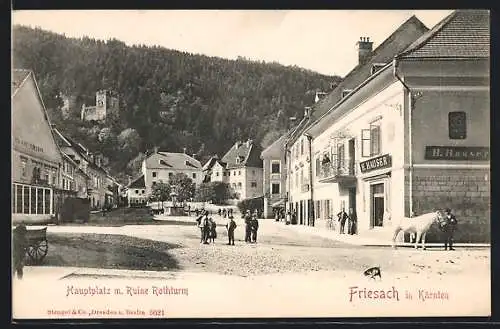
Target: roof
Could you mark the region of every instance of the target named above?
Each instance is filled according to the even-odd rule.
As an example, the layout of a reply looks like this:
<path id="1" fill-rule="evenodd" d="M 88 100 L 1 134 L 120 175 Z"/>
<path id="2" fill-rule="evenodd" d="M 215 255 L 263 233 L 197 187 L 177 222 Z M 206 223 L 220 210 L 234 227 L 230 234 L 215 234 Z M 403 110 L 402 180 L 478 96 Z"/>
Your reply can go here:
<path id="1" fill-rule="evenodd" d="M 414 42 L 404 51 L 397 58 L 482 58 L 488 58 L 490 55 L 490 22 L 488 10 L 456 10 L 449 15 L 436 25 L 428 32 Z"/>
<path id="2" fill-rule="evenodd" d="M 201 163 L 197 160 L 190 156 L 184 153 L 162 152 L 157 152 L 150 155 L 144 160 L 146 163 L 146 168 L 151 169 L 169 169 L 186 170 L 201 169 L 202 167 Z"/>
<path id="3" fill-rule="evenodd" d="M 212 169 L 215 164 L 218 163 L 223 167 L 227 166 L 226 165 L 226 163 L 225 163 L 220 160 L 219 159 L 217 155 L 213 156 L 205 163 L 205 164 L 202 169 L 205 171 Z"/>
<path id="4" fill-rule="evenodd" d="M 11 96 L 13 96 L 19 88 L 29 75 L 31 71 L 23 69 L 14 69 L 12 72 L 11 92 Z"/>
<path id="5" fill-rule="evenodd" d="M 372 51 L 371 55 L 364 64 L 357 64 L 329 94 L 313 105 L 311 115 L 303 126 L 290 135 L 289 142 L 293 143 L 310 125 L 332 108 L 342 99 L 342 94 L 344 90 L 353 90 L 372 75 L 371 69 L 373 64 L 380 64 L 392 62 L 395 56 L 406 49 L 429 30 L 416 16 L 411 16 L 377 47 Z"/>
<path id="6" fill-rule="evenodd" d="M 281 153 L 283 147 L 286 141 L 286 138 L 287 134 L 284 134 L 265 149 L 261 152 L 261 157 L 266 157 L 275 155 L 279 157 Z"/>
<path id="7" fill-rule="evenodd" d="M 130 183 L 131 184 L 126 187 L 130 188 L 145 188 L 145 182 L 144 175 L 141 175 Z"/>
<path id="8" fill-rule="evenodd" d="M 250 141 L 246 142 L 236 142 L 226 153 L 222 158 L 221 161 L 225 164 L 225 168 L 228 169 L 242 167 L 255 167 L 262 168 L 262 161 L 260 158 L 260 148 L 254 143 Z"/>

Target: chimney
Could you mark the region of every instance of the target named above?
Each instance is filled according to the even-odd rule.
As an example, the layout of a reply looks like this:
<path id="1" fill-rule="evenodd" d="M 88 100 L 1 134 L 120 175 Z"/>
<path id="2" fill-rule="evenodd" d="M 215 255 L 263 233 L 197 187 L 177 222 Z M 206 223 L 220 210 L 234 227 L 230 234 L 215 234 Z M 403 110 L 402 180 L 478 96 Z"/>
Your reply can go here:
<path id="1" fill-rule="evenodd" d="M 183 149 L 183 153 L 186 154 L 186 152 L 187 148 L 185 146 Z"/>
<path id="2" fill-rule="evenodd" d="M 130 175 L 128 175 L 127 178 L 128 178 L 128 182 L 127 186 L 131 186 L 130 185 L 132 181 L 132 179 Z"/>
<path id="3" fill-rule="evenodd" d="M 310 107 L 305 107 L 304 116 L 305 117 L 309 117 L 312 111 L 312 108 Z"/>
<path id="4" fill-rule="evenodd" d="M 155 154 L 158 153 L 158 147 L 156 146 L 154 146 L 154 152 Z"/>
<path id="5" fill-rule="evenodd" d="M 360 41 L 357 42 L 358 48 L 358 55 L 359 65 L 365 64 L 370 56 L 372 52 L 373 41 L 372 43 L 369 38 L 370 37 L 360 37 Z"/>
<path id="6" fill-rule="evenodd" d="M 196 154 L 192 154 L 192 158 L 196 159 Z"/>

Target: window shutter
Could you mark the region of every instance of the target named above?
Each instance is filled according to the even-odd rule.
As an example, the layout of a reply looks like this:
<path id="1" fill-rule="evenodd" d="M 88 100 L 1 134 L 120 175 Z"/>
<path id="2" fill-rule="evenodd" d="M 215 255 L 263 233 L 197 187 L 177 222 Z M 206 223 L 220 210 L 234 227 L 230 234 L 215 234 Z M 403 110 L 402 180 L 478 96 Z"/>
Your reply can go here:
<path id="1" fill-rule="evenodd" d="M 370 155 L 372 156 L 380 153 L 380 126 L 378 125 L 372 125 L 370 126 L 371 150 Z"/>
<path id="2" fill-rule="evenodd" d="M 370 157 L 371 155 L 371 130 L 369 129 L 362 129 L 361 134 L 361 139 L 362 145 L 361 143 L 362 153 L 362 157 Z"/>

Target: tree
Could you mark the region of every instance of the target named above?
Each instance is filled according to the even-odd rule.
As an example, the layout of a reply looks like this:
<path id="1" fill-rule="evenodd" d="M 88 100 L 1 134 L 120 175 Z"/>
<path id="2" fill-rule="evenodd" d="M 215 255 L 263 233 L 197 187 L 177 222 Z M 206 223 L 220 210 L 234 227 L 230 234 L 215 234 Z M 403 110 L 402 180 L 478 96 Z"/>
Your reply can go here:
<path id="1" fill-rule="evenodd" d="M 225 200 L 229 199 L 231 191 L 228 183 L 220 182 L 213 182 L 209 183 L 214 192 L 214 199 L 211 200 L 217 204 L 223 204 Z"/>
<path id="2" fill-rule="evenodd" d="M 188 200 L 194 197 L 195 193 L 195 185 L 191 178 L 189 178 L 186 174 L 182 173 L 175 174 L 170 180 L 169 184 L 172 190 L 174 190 L 174 186 L 177 194 L 177 200 L 181 202 Z"/>
<path id="3" fill-rule="evenodd" d="M 211 183 L 202 183 L 200 185 L 196 191 L 196 200 L 199 202 L 204 202 L 211 201 L 215 199 L 215 192 L 213 188 L 212 187 Z"/>
<path id="4" fill-rule="evenodd" d="M 171 185 L 167 183 L 159 182 L 153 185 L 152 186 L 152 191 L 151 196 L 153 200 L 157 201 L 161 201 L 162 209 L 163 207 L 163 202 L 168 200 L 170 196 L 171 190 Z"/>

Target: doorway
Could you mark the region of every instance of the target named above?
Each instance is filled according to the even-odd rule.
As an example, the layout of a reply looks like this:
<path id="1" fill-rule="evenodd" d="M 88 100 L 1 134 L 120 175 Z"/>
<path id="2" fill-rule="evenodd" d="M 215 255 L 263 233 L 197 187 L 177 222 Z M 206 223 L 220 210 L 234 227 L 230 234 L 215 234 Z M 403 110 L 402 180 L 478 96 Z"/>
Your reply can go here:
<path id="1" fill-rule="evenodd" d="M 348 192 L 349 198 L 349 208 L 352 208 L 355 212 L 356 210 L 356 188 L 349 188 Z"/>
<path id="2" fill-rule="evenodd" d="M 304 209 L 303 200 L 300 201 L 299 218 L 299 224 L 303 225 L 303 216 L 304 218 L 303 213 Z"/>
<path id="3" fill-rule="evenodd" d="M 380 184 L 371 185 L 371 227 L 383 227 L 383 219 L 385 207 L 384 184 L 380 182 Z"/>

